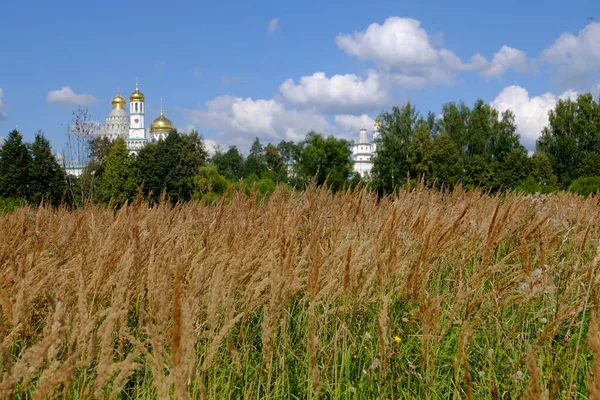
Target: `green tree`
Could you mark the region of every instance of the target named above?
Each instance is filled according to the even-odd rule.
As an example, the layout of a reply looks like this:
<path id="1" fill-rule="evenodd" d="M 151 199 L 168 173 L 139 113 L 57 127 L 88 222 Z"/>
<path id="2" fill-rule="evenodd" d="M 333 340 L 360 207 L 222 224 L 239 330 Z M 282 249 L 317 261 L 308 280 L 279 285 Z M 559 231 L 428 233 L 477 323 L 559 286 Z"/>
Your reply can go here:
<path id="1" fill-rule="evenodd" d="M 432 137 L 435 138 L 440 132 L 440 124 L 435 115 L 433 112 L 429 111 L 425 120 L 425 123 Z"/>
<path id="2" fill-rule="evenodd" d="M 113 143 L 107 157 L 105 170 L 100 181 L 100 191 L 103 201 L 108 202 L 112 200 L 115 204 L 120 205 L 132 200 L 136 194 L 138 187 L 139 180 L 135 162 L 128 154 L 128 150 L 125 142 L 122 138 L 118 138 Z"/>
<path id="3" fill-rule="evenodd" d="M 589 93 L 579 96 L 576 100 L 568 99 L 560 99 L 553 110 L 549 111 L 549 123 L 543 130 L 542 135 L 537 142 L 537 149 L 544 152 L 548 155 L 553 169 L 557 177 L 559 185 L 566 187 L 588 167 L 581 165 L 587 153 L 593 152 L 600 153 L 600 107 Z M 585 161 L 589 166 L 590 159 Z"/>
<path id="4" fill-rule="evenodd" d="M 525 149 L 520 143 L 518 134 L 516 134 L 517 127 L 515 121 L 515 117 L 513 111 L 507 110 L 500 115 L 500 119 L 496 118 L 492 123 L 493 128 L 490 136 L 487 140 L 487 150 L 486 152 L 489 159 L 502 161 L 506 155 L 510 153 L 514 149 L 518 149 L 521 151 L 525 151 Z M 493 113 L 497 116 L 497 112 Z"/>
<path id="5" fill-rule="evenodd" d="M 56 206 L 60 203 L 66 189 L 66 177 L 64 171 L 58 163 L 55 157 L 52 153 L 50 143 L 44 136 L 42 132 L 36 133 L 34 142 L 31 147 L 32 160 L 30 166 L 29 201 L 35 204 L 39 204 L 42 200 L 48 202 Z"/>
<path id="6" fill-rule="evenodd" d="M 216 166 L 212 165 L 208 166 L 204 166 L 200 167 L 198 173 L 193 179 L 194 184 L 193 197 L 196 199 L 202 199 L 209 204 L 224 194 L 227 190 L 230 184 L 225 177 L 219 174 Z"/>
<path id="7" fill-rule="evenodd" d="M 374 186 L 380 194 L 386 193 L 390 193 L 395 190 L 397 186 L 405 182 L 409 171 L 409 146 L 418 116 L 416 109 L 409 103 L 401 108 L 397 107 L 393 107 L 391 112 L 385 112 L 379 116 L 380 122 L 379 128 L 380 136 L 377 142 L 377 151 L 374 161 L 372 172 L 372 181 Z"/>
<path id="8" fill-rule="evenodd" d="M 482 155 L 474 155 L 469 161 L 466 168 L 466 174 L 464 178 L 465 184 L 469 186 L 484 188 L 490 188 L 493 186 L 494 176 L 491 165 L 488 162 Z"/>
<path id="9" fill-rule="evenodd" d="M 301 148 L 298 165 L 298 171 L 306 183 L 315 177 L 317 185 L 321 185 L 327 180 L 329 186 L 334 190 L 339 190 L 344 186 L 352 170 L 352 165 L 349 157 L 351 153 L 348 141 L 330 136 L 326 138 L 312 131 L 307 134 L 306 139 L 299 144 Z"/>
<path id="10" fill-rule="evenodd" d="M 253 174 L 258 177 L 262 176 L 263 173 L 267 171 L 267 165 L 265 157 L 265 150 L 260 141 L 258 136 L 253 143 L 251 147 L 250 152 L 244 164 L 244 177 L 247 177 Z"/>
<path id="11" fill-rule="evenodd" d="M 277 148 L 282 156 L 285 163 L 293 163 L 297 161 L 299 157 L 300 149 L 299 145 L 291 141 L 286 141 L 282 140 L 277 146 Z"/>
<path id="12" fill-rule="evenodd" d="M 537 151 L 531 156 L 531 176 L 534 180 L 540 187 L 543 191 L 545 188 L 554 189 L 557 182 L 557 178 L 552 169 L 552 166 L 549 158 L 547 154 L 543 152 Z"/>
<path id="13" fill-rule="evenodd" d="M 483 102 L 480 98 L 476 102 L 471 112 L 468 122 L 466 141 L 466 156 L 468 160 L 477 155 L 481 156 L 488 161 L 492 158 L 489 146 L 490 138 L 494 135 L 498 117 L 498 112 L 488 105 Z"/>
<path id="14" fill-rule="evenodd" d="M 600 192 L 600 176 L 589 176 L 587 177 L 581 177 L 577 179 L 572 182 L 568 189 L 571 192 L 576 193 L 582 196 L 594 195 Z"/>
<path id="15" fill-rule="evenodd" d="M 520 148 L 514 148 L 501 160 L 494 160 L 494 175 L 493 184 L 494 188 L 506 190 L 509 189 L 514 189 L 520 184 L 529 176 L 531 169 L 530 159 L 529 159 L 525 150 Z"/>
<path id="16" fill-rule="evenodd" d="M 471 113 L 470 109 L 463 101 L 457 104 L 452 102 L 443 105 L 442 109 L 441 118 L 438 122 L 441 131 L 447 133 L 460 151 L 461 157 L 466 150 L 467 142 L 467 130 Z"/>
<path id="17" fill-rule="evenodd" d="M 589 152 L 585 153 L 580 161 L 577 173 L 577 177 L 596 176 L 600 173 L 600 154 L 594 151 Z"/>
<path id="18" fill-rule="evenodd" d="M 29 194 L 29 189 L 31 166 L 31 156 L 26 144 L 23 141 L 22 136 L 16 129 L 10 132 L 0 151 L 0 197 L 9 198 L 27 199 Z"/>
<path id="19" fill-rule="evenodd" d="M 197 132 L 193 131 L 189 134 L 183 134 L 173 130 L 165 140 L 145 146 L 139 153 L 136 159 L 136 163 L 146 193 L 152 200 L 157 201 L 164 192 L 173 202 L 190 200 L 193 196 L 194 186 L 194 178 L 197 174 L 200 167 L 206 164 L 207 154 L 202 139 Z"/>
<path id="20" fill-rule="evenodd" d="M 276 146 L 270 143 L 266 146 L 265 155 L 265 160 L 268 168 L 274 175 L 276 182 L 283 182 L 287 180 L 287 173 L 283 157 L 280 153 Z"/>
<path id="21" fill-rule="evenodd" d="M 423 176 L 429 178 L 432 170 L 433 160 L 433 144 L 430 132 L 425 122 L 422 121 L 418 123 L 408 147 L 408 161 L 411 175 L 419 178 Z"/>
<path id="22" fill-rule="evenodd" d="M 236 146 L 230 146 L 227 152 L 224 153 L 219 151 L 213 155 L 211 162 L 217 167 L 219 173 L 228 179 L 234 181 L 238 180 L 244 176 L 244 165 L 245 161 L 243 156 L 241 155 Z"/>
<path id="23" fill-rule="evenodd" d="M 430 181 L 438 187 L 442 186 L 452 188 L 460 179 L 462 175 L 462 161 L 459 149 L 448 133 L 441 133 L 434 139 L 432 149 L 432 175 Z"/>

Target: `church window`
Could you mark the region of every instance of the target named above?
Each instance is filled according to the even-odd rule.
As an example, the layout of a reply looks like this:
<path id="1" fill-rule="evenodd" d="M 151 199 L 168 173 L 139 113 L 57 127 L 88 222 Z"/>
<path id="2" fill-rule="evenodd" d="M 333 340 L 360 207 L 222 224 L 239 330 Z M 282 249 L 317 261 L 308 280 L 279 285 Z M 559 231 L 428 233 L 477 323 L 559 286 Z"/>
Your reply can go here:
<path id="1" fill-rule="evenodd" d="M 135 106 L 135 112 L 138 112 L 138 104 L 136 101 Z"/>
<path id="2" fill-rule="evenodd" d="M 143 112 L 143 103 L 140 103 L 140 112 Z"/>

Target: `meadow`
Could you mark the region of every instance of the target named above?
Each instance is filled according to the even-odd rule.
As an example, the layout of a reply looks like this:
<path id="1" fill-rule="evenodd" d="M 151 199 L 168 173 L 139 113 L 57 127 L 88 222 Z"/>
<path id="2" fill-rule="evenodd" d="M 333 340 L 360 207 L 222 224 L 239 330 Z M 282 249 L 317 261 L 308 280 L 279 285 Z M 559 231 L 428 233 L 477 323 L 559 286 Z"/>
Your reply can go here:
<path id="1" fill-rule="evenodd" d="M 600 257 L 599 199 L 564 193 L 528 197 L 514 193 L 493 196 L 482 192 L 459 189 L 446 193 L 420 188 L 382 199 L 362 190 L 335 193 L 314 187 L 298 193 L 279 190 L 263 199 L 242 190 L 232 192 L 217 203 L 149 204 L 139 200 L 118 210 L 92 205 L 79 209 L 22 207 L 0 217 L 0 397 L 20 399 L 60 398 L 297 399 L 425 399 L 600 398 L 600 304 L 598 264 Z"/>

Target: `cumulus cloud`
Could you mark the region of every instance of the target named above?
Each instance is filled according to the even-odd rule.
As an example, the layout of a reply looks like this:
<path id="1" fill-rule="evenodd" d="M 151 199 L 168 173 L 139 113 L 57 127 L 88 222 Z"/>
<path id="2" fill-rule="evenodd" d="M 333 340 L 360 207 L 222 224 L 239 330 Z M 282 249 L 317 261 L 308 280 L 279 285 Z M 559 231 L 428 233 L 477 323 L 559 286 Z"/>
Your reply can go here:
<path id="1" fill-rule="evenodd" d="M 524 73 L 533 70 L 533 64 L 527 56 L 525 52 L 508 46 L 503 46 L 499 51 L 494 54 L 492 60 L 489 62 L 482 57 L 480 58 L 476 56 L 472 59 L 472 65 L 475 65 L 475 68 L 479 70 L 481 75 L 485 77 L 496 77 L 502 75 L 511 69 Z"/>
<path id="2" fill-rule="evenodd" d="M 566 84 L 582 83 L 587 74 L 594 72 L 600 67 L 600 22 L 594 22 L 589 24 L 576 35 L 569 32 L 563 34 L 550 46 L 544 50 L 541 57 L 543 61 L 556 65 L 560 68 L 558 79 Z"/>
<path id="3" fill-rule="evenodd" d="M 270 20 L 267 28 L 268 32 L 270 32 L 271 33 L 276 31 L 279 30 L 279 22 L 278 18 L 274 18 Z"/>
<path id="4" fill-rule="evenodd" d="M 283 139 L 297 141 L 302 140 L 310 130 L 325 133 L 333 132 L 333 128 L 324 117 L 311 110 L 301 110 L 287 109 L 282 103 L 272 99 L 261 99 L 243 98 L 231 96 L 220 96 L 205 103 L 205 108 L 199 109 L 182 109 L 183 114 L 194 124 L 206 129 L 213 129 L 218 131 L 220 142 L 240 145 L 241 147 L 248 146 L 255 137 L 276 142 Z"/>
<path id="5" fill-rule="evenodd" d="M 287 102 L 301 108 L 315 108 L 320 111 L 329 113 L 344 112 L 353 112 L 378 109 L 390 102 L 388 91 L 381 84 L 378 74 L 370 72 L 366 80 L 354 74 L 334 75 L 330 78 L 323 72 L 317 72 L 312 75 L 301 77 L 296 84 L 293 79 L 287 79 L 279 88 L 282 95 Z"/>
<path id="6" fill-rule="evenodd" d="M 4 109 L 5 106 L 4 101 L 4 97 L 3 90 L 4 89 L 0 88 L 0 120 L 2 120 L 6 119 L 6 115 Z"/>
<path id="7" fill-rule="evenodd" d="M 575 99 L 578 93 L 573 91 L 568 91 L 559 96 L 551 93 L 546 93 L 539 96 L 530 97 L 527 90 L 519 86 L 514 85 L 504 88 L 495 99 L 490 102 L 490 105 L 500 111 L 504 111 L 510 109 L 515 115 L 515 121 L 523 144 L 530 149 L 534 148 L 536 140 L 541 134 L 542 129 L 548 124 L 548 114 L 550 110 L 554 109 L 559 99 Z"/>
<path id="8" fill-rule="evenodd" d="M 376 60 L 391 65 L 408 65 L 412 66 L 423 65 L 430 65 L 438 60 L 439 52 L 432 47 L 428 34 L 420 25 L 420 21 L 410 18 L 390 17 L 383 24 L 373 23 L 368 26 L 366 30 L 349 34 L 341 34 L 336 37 L 336 44 L 346 53 L 362 59 Z"/>
<path id="9" fill-rule="evenodd" d="M 46 99 L 49 104 L 65 105 L 84 106 L 89 106 L 98 100 L 94 96 L 87 94 L 78 94 L 73 91 L 69 86 L 65 86 L 57 90 L 53 90 L 49 92 Z"/>
<path id="10" fill-rule="evenodd" d="M 473 55 L 467 62 L 463 62 L 456 54 L 446 48 L 437 48 L 434 44 L 436 36 L 429 35 L 418 20 L 394 16 L 387 19 L 383 24 L 373 23 L 364 30 L 350 34 L 339 34 L 336 38 L 336 44 L 347 54 L 361 59 L 375 61 L 387 75 L 393 84 L 409 88 L 417 88 L 438 83 L 451 84 L 455 79 L 456 71 L 478 71 L 482 76 L 491 77 L 499 76 L 512 69 L 522 73 L 531 70 L 531 63 L 526 54 L 522 51 L 507 46 L 503 46 L 489 61 L 480 54 Z"/>
<path id="11" fill-rule="evenodd" d="M 360 116 L 354 115 L 340 114 L 342 115 L 335 115 L 334 118 L 336 124 L 343 129 L 344 135 L 351 139 L 357 137 L 359 130 L 363 127 L 370 131 L 371 131 L 374 125 L 374 120 L 366 114 L 358 115 Z"/>

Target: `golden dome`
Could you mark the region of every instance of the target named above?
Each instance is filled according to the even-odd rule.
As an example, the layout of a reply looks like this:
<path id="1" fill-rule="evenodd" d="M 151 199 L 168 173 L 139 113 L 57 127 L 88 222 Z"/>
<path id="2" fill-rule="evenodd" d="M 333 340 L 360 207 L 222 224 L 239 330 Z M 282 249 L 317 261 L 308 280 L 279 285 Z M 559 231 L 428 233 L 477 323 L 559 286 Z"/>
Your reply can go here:
<path id="1" fill-rule="evenodd" d="M 138 102 L 144 102 L 145 100 L 145 96 L 139 91 L 137 79 L 136 82 L 136 87 L 135 91 L 131 94 L 129 99 L 130 99 L 131 102 L 137 101 Z"/>
<path id="2" fill-rule="evenodd" d="M 161 112 L 159 117 L 153 120 L 151 124 L 150 129 L 151 132 L 156 131 L 161 131 L 170 132 L 174 127 L 173 123 L 167 118 L 164 115 L 162 107 L 161 108 Z"/>
<path id="3" fill-rule="evenodd" d="M 124 109 L 126 104 L 126 99 L 120 95 L 120 92 L 118 91 L 117 95 L 113 98 L 111 102 L 113 106 L 113 109 Z"/>

